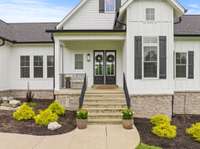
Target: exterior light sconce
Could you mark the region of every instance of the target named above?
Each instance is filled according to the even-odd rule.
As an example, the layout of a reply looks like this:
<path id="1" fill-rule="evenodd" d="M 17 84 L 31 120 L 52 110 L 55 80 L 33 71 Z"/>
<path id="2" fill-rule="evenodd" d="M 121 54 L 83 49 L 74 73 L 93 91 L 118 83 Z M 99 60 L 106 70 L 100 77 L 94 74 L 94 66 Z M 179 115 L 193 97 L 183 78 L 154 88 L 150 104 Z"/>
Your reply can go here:
<path id="1" fill-rule="evenodd" d="M 87 61 L 90 62 L 91 60 L 91 54 L 89 52 L 87 55 Z"/>

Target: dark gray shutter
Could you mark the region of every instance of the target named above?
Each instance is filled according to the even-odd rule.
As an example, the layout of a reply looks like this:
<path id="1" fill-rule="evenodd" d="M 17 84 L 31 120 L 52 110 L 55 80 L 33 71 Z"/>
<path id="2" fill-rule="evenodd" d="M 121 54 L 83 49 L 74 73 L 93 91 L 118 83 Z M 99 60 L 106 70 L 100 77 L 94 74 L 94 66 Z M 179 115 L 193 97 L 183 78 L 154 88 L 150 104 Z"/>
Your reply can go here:
<path id="1" fill-rule="evenodd" d="M 116 0 L 116 12 L 118 12 L 121 6 L 121 0 Z"/>
<path id="2" fill-rule="evenodd" d="M 167 75 L 166 74 L 166 68 L 167 66 L 166 61 L 167 45 L 167 40 L 166 36 L 160 36 L 159 39 L 159 49 L 160 47 L 159 51 L 160 55 L 159 53 L 159 69 L 160 67 L 159 72 L 159 78 L 162 79 L 166 79 Z"/>
<path id="3" fill-rule="evenodd" d="M 194 77 L 194 51 L 189 51 L 188 54 L 188 79 L 193 79 Z"/>
<path id="4" fill-rule="evenodd" d="M 142 79 L 142 36 L 135 36 L 135 79 Z"/>
<path id="5" fill-rule="evenodd" d="M 104 8 L 105 10 L 104 4 L 104 0 L 99 0 L 99 11 L 100 13 L 104 13 Z"/>

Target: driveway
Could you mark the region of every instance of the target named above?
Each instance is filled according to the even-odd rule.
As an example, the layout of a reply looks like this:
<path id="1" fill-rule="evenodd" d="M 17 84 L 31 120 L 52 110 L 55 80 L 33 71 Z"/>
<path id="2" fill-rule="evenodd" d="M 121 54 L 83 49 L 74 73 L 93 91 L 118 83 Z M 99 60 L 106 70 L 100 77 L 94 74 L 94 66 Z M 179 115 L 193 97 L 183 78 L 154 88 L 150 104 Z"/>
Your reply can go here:
<path id="1" fill-rule="evenodd" d="M 131 130 L 127 130 L 123 129 L 121 125 L 89 125 L 87 129 L 83 130 L 76 129 L 73 131 L 69 133 L 61 135 L 51 136 L 38 136 L 24 135 L 5 133 L 0 133 L 0 149 L 134 149 L 140 142 L 140 138 L 137 130 L 135 127 Z"/>

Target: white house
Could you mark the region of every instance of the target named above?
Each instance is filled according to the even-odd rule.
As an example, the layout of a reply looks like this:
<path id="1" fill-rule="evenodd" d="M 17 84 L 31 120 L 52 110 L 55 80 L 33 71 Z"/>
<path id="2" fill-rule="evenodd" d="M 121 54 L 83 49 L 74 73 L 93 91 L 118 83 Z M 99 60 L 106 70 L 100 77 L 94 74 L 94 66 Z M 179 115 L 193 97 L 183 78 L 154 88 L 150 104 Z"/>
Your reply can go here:
<path id="1" fill-rule="evenodd" d="M 64 88 L 70 87 L 67 80 L 67 76 L 73 77 L 74 87 L 78 87 L 81 80 L 86 73 L 88 83 L 88 88 L 98 84 L 123 86 L 123 73 L 125 76 L 129 93 L 131 97 L 133 106 L 138 116 L 147 117 L 153 113 L 158 112 L 170 114 L 175 113 L 180 114 L 184 113 L 193 114 L 200 114 L 200 44 L 200 16 L 196 15 L 185 15 L 186 10 L 182 5 L 175 0 L 81 0 L 79 4 L 60 22 L 56 23 L 8 23 L 0 21 L 0 36 L 1 40 L 0 47 L 0 84 L 1 96 L 10 95 L 18 97 L 24 96 L 28 86 L 34 91 L 38 98 L 53 98 L 53 91 L 59 91 Z"/>

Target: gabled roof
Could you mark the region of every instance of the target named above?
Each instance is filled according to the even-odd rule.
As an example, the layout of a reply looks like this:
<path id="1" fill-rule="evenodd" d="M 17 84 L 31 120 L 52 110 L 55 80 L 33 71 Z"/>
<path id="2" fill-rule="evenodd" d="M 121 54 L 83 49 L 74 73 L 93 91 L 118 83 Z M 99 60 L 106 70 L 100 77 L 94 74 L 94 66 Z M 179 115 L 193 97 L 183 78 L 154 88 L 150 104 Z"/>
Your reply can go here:
<path id="1" fill-rule="evenodd" d="M 14 43 L 35 43 L 39 42 L 46 43 L 52 43 L 51 34 L 50 34 L 45 31 L 51 29 L 55 29 L 55 28 L 58 23 L 50 23 L 52 22 L 46 23 L 7 23 L 0 20 L 0 38 L 1 38 Z"/>
<path id="2" fill-rule="evenodd" d="M 167 0 L 172 7 L 176 10 L 176 13 L 178 17 L 183 15 L 187 10 L 178 2 L 175 0 Z M 119 11 L 119 14 L 120 16 L 123 15 L 123 14 L 126 10 L 128 7 L 134 0 L 127 0 L 122 6 Z"/>
<path id="3" fill-rule="evenodd" d="M 74 7 L 75 8 L 71 10 L 64 18 L 57 26 L 57 29 L 61 29 L 64 23 L 70 18 L 71 18 L 71 16 L 77 12 L 87 1 L 88 0 L 80 0 L 80 2 Z"/>

